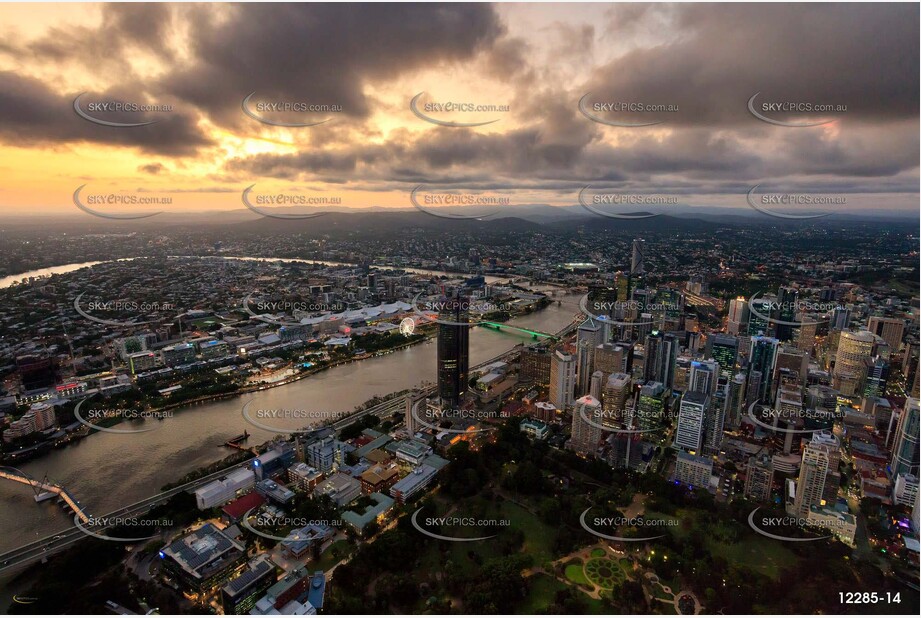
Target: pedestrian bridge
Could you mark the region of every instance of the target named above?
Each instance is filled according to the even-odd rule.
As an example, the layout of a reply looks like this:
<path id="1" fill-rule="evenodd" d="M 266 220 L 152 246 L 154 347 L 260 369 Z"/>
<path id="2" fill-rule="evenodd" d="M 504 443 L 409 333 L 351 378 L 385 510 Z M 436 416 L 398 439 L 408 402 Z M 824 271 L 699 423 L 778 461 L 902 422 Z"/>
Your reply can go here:
<path id="1" fill-rule="evenodd" d="M 85 523 L 90 519 L 81 506 L 62 486 L 46 481 L 38 481 L 32 478 L 22 471 L 11 467 L 4 466 L 0 468 L 0 478 L 6 479 L 31 486 L 38 501 L 41 494 L 45 492 L 58 495 L 76 515 Z"/>

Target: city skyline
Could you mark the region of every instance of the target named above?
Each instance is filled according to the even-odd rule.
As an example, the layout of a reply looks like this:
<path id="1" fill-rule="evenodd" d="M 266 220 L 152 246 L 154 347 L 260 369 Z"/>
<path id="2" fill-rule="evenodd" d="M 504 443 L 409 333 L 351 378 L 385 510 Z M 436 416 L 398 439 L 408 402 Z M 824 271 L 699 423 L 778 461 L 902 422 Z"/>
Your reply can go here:
<path id="1" fill-rule="evenodd" d="M 0 432 L 0 613 L 44 615 L 522 615 L 693 616 L 918 615 L 921 535 L 921 279 L 918 3 L 16 3 L 0 1 Z"/>

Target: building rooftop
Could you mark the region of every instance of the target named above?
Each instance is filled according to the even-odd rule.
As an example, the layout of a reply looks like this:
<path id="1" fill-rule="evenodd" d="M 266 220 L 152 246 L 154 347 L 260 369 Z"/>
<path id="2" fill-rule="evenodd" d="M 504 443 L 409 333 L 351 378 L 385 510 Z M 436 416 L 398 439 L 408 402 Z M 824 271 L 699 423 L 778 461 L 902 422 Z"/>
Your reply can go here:
<path id="1" fill-rule="evenodd" d="M 247 512 L 252 509 L 260 507 L 266 502 L 263 496 L 254 491 L 239 498 L 229 503 L 223 507 L 222 511 L 233 519 L 239 519 Z"/>
<path id="2" fill-rule="evenodd" d="M 363 530 L 370 522 L 375 520 L 381 515 L 393 507 L 395 501 L 390 497 L 380 493 L 375 492 L 370 494 L 370 499 L 374 501 L 374 504 L 366 507 L 362 513 L 350 510 L 342 513 L 342 519 L 349 524 L 358 530 Z"/>
<path id="3" fill-rule="evenodd" d="M 250 561 L 246 569 L 237 577 L 231 580 L 225 585 L 223 589 L 226 594 L 233 596 L 244 590 L 255 581 L 264 576 L 268 573 L 275 570 L 277 567 L 270 559 L 267 554 L 259 554 Z"/>
<path id="4" fill-rule="evenodd" d="M 208 566 L 235 552 L 241 552 L 246 549 L 228 537 L 213 524 L 207 523 L 196 530 L 163 548 L 160 553 L 161 557 L 169 557 L 176 561 L 182 568 L 197 578 L 203 578 L 209 570 Z"/>

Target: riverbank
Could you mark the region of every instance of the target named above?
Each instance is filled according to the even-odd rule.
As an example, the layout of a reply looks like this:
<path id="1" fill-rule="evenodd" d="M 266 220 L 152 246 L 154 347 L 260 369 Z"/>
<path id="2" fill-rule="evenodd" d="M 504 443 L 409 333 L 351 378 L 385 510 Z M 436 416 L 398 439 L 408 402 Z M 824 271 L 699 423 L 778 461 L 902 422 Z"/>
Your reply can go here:
<path id="1" fill-rule="evenodd" d="M 144 410 L 145 414 L 155 415 L 169 411 L 182 409 L 241 396 L 287 385 L 322 373 L 336 367 L 387 355 L 436 338 L 436 333 L 426 333 L 423 337 L 412 340 L 376 353 L 358 358 L 348 358 L 310 367 L 306 370 L 279 381 L 256 383 L 249 386 L 243 385 L 238 389 L 229 392 L 212 394 Z M 14 463 L 19 464 L 37 460 L 52 450 L 64 448 L 95 434 L 102 433 L 102 429 L 93 429 L 85 426 L 57 440 L 40 443 L 27 447 L 29 451 L 18 456 L 14 453 L 4 454 L 0 459 L 0 463 L 5 465 Z M 359 413 L 365 409 L 363 404 L 349 413 L 335 417 L 337 421 L 347 418 Z M 114 427 L 128 420 L 122 418 L 101 426 L 105 428 Z"/>
<path id="2" fill-rule="evenodd" d="M 158 488 L 196 470 L 228 456 L 233 451 L 222 445 L 248 428 L 252 445 L 264 443 L 285 429 L 292 430 L 310 421 L 278 420 L 279 432 L 253 428 L 242 416 L 242 403 L 253 398 L 251 408 L 305 410 L 321 422 L 329 409 L 350 410 L 375 397 L 382 398 L 394 392 L 437 382 L 437 345 L 414 345 L 396 353 L 332 368 L 305 380 L 248 394 L 245 399 L 226 399 L 197 404 L 193 413 L 181 413 L 150 426 L 150 432 L 127 434 L 99 432 L 90 440 L 83 440 L 52 451 L 34 461 L 16 466 L 35 479 L 45 478 L 64 487 L 94 513 L 107 513 L 150 496 Z M 0 481 L 0 550 L 11 549 L 72 525 L 72 520 L 52 500 L 36 504 L 29 486 Z M 522 344 L 534 342 L 532 337 L 515 331 L 474 328 L 470 334 L 470 367 L 486 363 Z M 578 310 L 578 296 L 568 295 L 541 311 L 512 321 L 511 325 L 554 334 L 569 326 Z"/>
<path id="3" fill-rule="evenodd" d="M 145 408 L 144 413 L 154 415 L 173 410 L 180 410 L 284 386 L 311 377 L 340 366 L 388 355 L 436 338 L 438 332 L 433 329 L 419 337 L 371 354 L 345 358 L 322 364 L 318 364 L 280 380 L 271 382 L 258 382 L 251 385 L 242 385 L 238 388 L 228 392 L 214 393 L 152 408 Z M 84 427 L 56 440 L 30 445 L 25 452 L 5 453 L 0 458 L 1 464 L 19 464 L 39 460 L 53 450 L 62 449 L 80 442 L 91 435 L 102 433 L 100 429 Z M 494 321 L 505 323 L 544 311 L 556 301 L 545 297 L 532 308 Z M 338 421 L 361 412 L 363 408 L 357 408 L 333 417 Z M 117 426 L 127 419 L 121 418 L 99 426 L 107 428 Z"/>

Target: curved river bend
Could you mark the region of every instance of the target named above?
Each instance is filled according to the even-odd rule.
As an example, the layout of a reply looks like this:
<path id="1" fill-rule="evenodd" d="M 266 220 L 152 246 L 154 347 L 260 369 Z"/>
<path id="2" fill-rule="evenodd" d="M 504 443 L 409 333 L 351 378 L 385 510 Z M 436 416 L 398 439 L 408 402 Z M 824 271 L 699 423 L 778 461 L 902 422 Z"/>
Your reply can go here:
<path id="1" fill-rule="evenodd" d="M 323 412 L 349 411 L 376 395 L 385 395 L 436 379 L 436 343 L 429 341 L 386 355 L 338 366 L 299 381 L 245 395 L 176 409 L 174 417 L 159 421 L 138 421 L 158 424 L 156 430 L 132 434 L 98 433 L 20 466 L 33 477 L 40 479 L 46 474 L 51 481 L 62 484 L 93 513 L 105 513 L 155 493 L 164 485 L 191 471 L 228 456 L 232 451 L 221 444 L 246 430 L 252 434 L 249 444 L 258 444 L 271 438 L 275 433 L 255 427 L 242 418 L 242 405 L 252 399 L 251 409 L 264 408 L 296 409 Z M 0 551 L 6 551 L 74 524 L 52 500 L 36 504 L 29 486 L 3 481 L 0 485 Z M 567 325 L 578 310 L 578 296 L 561 296 L 561 304 L 554 303 L 540 312 L 512 320 L 510 324 L 552 333 Z M 496 356 L 522 342 L 531 340 L 528 335 L 474 328 L 470 338 L 470 361 L 475 364 Z M 303 425 L 304 421 L 293 421 L 290 426 Z"/>

